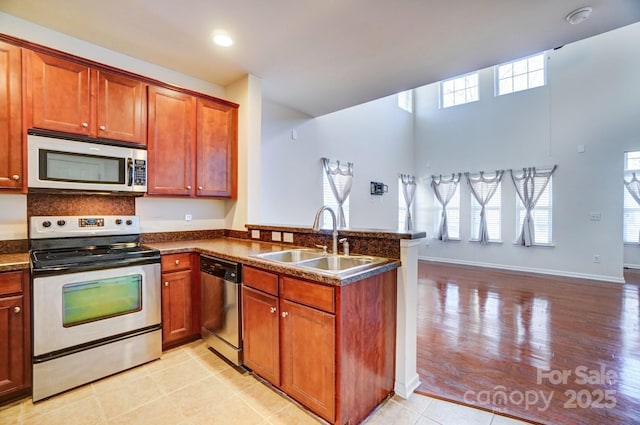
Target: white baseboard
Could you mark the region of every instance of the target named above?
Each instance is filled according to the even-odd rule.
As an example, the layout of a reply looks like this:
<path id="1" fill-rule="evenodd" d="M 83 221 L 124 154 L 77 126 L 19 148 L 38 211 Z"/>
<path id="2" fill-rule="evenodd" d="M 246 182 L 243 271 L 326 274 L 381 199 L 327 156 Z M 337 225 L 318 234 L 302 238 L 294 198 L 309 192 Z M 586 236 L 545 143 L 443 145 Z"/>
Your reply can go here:
<path id="1" fill-rule="evenodd" d="M 513 271 L 542 274 L 547 275 L 566 277 L 594 280 L 613 283 L 625 283 L 624 278 L 614 276 L 580 273 L 556 270 L 534 268 L 499 264 L 470 261 L 464 260 L 445 258 L 423 256 L 419 256 L 419 260 L 421 260 L 451 264 L 464 265 L 491 268 Z"/>
<path id="2" fill-rule="evenodd" d="M 399 396 L 404 399 L 408 399 L 413 392 L 419 387 L 420 383 L 418 374 L 416 374 L 409 383 L 402 383 L 398 381 L 395 382 L 394 390 L 395 394 Z"/>

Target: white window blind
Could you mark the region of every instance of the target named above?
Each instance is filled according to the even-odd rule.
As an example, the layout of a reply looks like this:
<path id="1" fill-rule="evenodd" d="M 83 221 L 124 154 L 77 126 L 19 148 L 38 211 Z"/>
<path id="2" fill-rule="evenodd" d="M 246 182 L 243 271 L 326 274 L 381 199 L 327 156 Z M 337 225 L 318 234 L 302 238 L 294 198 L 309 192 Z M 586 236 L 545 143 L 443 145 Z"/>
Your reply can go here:
<path id="1" fill-rule="evenodd" d="M 638 243 L 640 231 L 640 207 L 623 184 L 624 198 L 624 211 L 623 224 L 623 243 Z M 628 182 L 631 178 L 631 173 L 635 172 L 637 177 L 640 178 L 640 151 L 625 152 L 625 178 Z"/>
<path id="2" fill-rule="evenodd" d="M 490 201 L 485 207 L 485 211 L 489 236 L 490 241 L 501 241 L 501 189 L 502 183 L 500 183 Z M 470 194 L 471 200 L 471 240 L 477 241 L 479 232 L 480 222 L 480 216 L 481 206 L 472 194 Z"/>
<path id="3" fill-rule="evenodd" d="M 495 79 L 496 95 L 504 95 L 532 88 L 543 86 L 546 84 L 545 57 L 545 52 L 507 63 L 495 66 Z"/>
<path id="4" fill-rule="evenodd" d="M 552 244 L 552 182 L 553 177 L 551 177 L 547 186 L 541 195 L 535 207 L 532 212 L 532 217 L 534 221 L 535 231 L 535 244 L 544 245 Z M 516 235 L 520 234 L 526 211 L 522 203 L 516 194 L 517 213 L 516 222 Z"/>
<path id="5" fill-rule="evenodd" d="M 479 100 L 479 75 L 477 71 L 469 74 L 442 81 L 440 85 L 441 99 L 441 107 L 446 108 Z"/>
<path id="6" fill-rule="evenodd" d="M 455 193 L 447 205 L 447 216 L 448 234 L 450 239 L 460 239 L 460 187 L 458 187 L 455 192 Z M 434 205 L 438 206 L 436 215 L 437 219 L 435 221 L 434 234 L 437 235 L 439 230 L 442 210 L 442 206 L 434 195 Z"/>
<path id="7" fill-rule="evenodd" d="M 334 196 L 327 176 L 324 170 L 322 170 L 323 182 L 323 205 L 330 207 L 335 212 L 336 216 L 339 214 L 339 208 L 338 203 Z M 349 207 L 350 203 L 350 196 L 343 202 L 343 207 L 346 223 L 346 227 L 349 227 L 350 219 Z M 326 211 L 323 216 L 322 228 L 331 229 L 332 225 L 330 214 Z M 335 175 L 338 185 L 342 185 L 341 179 L 344 177 L 340 175 Z M 335 162 L 331 162 L 332 167 L 336 165 Z"/>

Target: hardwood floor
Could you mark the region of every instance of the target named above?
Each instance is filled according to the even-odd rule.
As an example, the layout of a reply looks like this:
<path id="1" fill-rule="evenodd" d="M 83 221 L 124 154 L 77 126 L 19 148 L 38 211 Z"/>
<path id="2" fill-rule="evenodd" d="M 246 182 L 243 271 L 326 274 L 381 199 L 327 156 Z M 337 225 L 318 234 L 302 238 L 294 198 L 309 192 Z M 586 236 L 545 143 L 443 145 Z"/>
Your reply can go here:
<path id="1" fill-rule="evenodd" d="M 626 284 L 621 284 L 528 274 L 420 261 L 418 288 L 418 344 L 417 364 L 421 382 L 418 392 L 451 400 L 545 424 L 640 424 L 640 271 L 625 270 Z"/>

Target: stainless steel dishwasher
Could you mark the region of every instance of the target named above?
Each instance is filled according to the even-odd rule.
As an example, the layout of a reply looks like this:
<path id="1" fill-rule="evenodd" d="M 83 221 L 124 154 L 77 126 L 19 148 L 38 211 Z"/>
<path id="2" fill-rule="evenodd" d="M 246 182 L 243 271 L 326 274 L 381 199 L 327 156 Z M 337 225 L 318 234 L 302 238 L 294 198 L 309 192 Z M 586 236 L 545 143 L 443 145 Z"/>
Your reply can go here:
<path id="1" fill-rule="evenodd" d="M 241 264 L 236 263 L 204 255 L 200 256 L 201 284 L 201 316 L 202 320 L 201 335 L 206 344 L 218 353 L 239 367 L 243 362 L 242 348 L 241 303 Z"/>

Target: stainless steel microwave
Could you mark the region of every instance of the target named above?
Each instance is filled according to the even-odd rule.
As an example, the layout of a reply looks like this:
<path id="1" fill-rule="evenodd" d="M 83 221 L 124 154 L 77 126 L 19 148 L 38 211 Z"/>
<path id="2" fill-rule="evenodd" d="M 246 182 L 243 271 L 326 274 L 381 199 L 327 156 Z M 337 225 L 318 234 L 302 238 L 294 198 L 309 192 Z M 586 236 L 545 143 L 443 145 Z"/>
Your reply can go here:
<path id="1" fill-rule="evenodd" d="M 29 190 L 102 192 L 141 195 L 147 191 L 147 151 L 143 149 L 84 141 L 70 140 L 42 135 L 28 134 L 27 139 L 28 184 Z"/>

